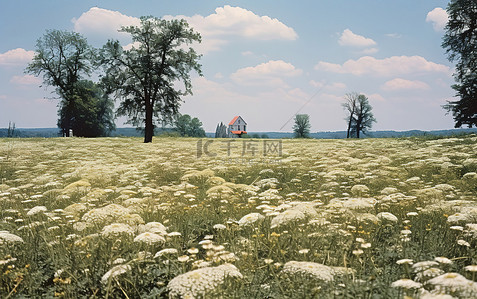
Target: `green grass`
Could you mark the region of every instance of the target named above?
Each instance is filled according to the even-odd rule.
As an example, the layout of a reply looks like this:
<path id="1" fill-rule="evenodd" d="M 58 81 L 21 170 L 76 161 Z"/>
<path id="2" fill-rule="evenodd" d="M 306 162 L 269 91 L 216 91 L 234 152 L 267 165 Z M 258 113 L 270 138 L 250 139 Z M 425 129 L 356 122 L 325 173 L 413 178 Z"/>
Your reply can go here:
<path id="1" fill-rule="evenodd" d="M 446 256 L 453 263 L 433 265 L 435 273 L 459 273 L 469 281 L 468 289 L 442 289 L 442 293 L 467 298 L 477 284 L 474 273 L 464 270 L 466 266 L 477 264 L 477 232 L 472 230 L 472 223 L 477 223 L 476 178 L 471 174 L 477 170 L 477 140 L 473 135 L 448 138 L 417 138 L 346 140 L 283 140 L 283 156 L 273 157 L 275 163 L 248 163 L 253 157 L 241 155 L 240 148 L 229 157 L 225 150 L 217 150 L 217 157 L 196 157 L 197 139 L 161 138 L 150 144 L 142 144 L 140 138 L 113 138 L 91 139 L 66 138 L 46 139 L 0 139 L 0 229 L 22 238 L 23 242 L 9 242 L 0 236 L 0 298 L 46 297 L 83 298 L 145 298 L 168 297 L 170 281 L 182 273 L 190 273 L 205 263 L 211 267 L 232 262 L 243 278 L 227 278 L 216 287 L 196 293 L 196 297 L 239 298 L 401 298 L 405 295 L 417 298 L 438 288 L 421 272 L 397 261 L 410 258 L 415 263 Z M 285 266 L 290 261 L 315 263 L 335 268 L 332 282 L 305 272 L 285 272 Z M 166 240 L 149 244 L 135 240 L 150 222 L 161 222 L 168 230 L 159 234 Z M 409 278 L 423 285 L 417 290 L 391 287 L 392 283 L 403 278 Z M 112 223 L 128 224 L 132 232 L 107 235 L 103 230 Z M 249 213 L 260 213 L 264 218 L 245 227 L 238 220 Z M 277 218 L 298 209 L 302 215 L 274 227 Z M 124 271 L 104 280 L 104 275 L 116 266 L 123 267 Z M 397 216 L 397 221 L 377 218 L 383 211 Z M 155 257 L 156 253 L 165 248 L 174 248 L 178 252 Z M 115 203 L 120 210 L 105 210 Z"/>

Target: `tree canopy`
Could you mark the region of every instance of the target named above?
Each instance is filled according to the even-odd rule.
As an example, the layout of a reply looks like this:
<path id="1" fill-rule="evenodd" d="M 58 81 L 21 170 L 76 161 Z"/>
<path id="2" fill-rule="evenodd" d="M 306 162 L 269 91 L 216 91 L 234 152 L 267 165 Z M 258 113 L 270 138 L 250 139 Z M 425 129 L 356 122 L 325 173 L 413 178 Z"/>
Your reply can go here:
<path id="1" fill-rule="evenodd" d="M 54 87 L 60 98 L 58 114 L 58 125 L 64 136 L 69 136 L 72 129 L 74 135 L 92 137 L 106 135 L 114 126 L 112 109 L 113 101 L 99 95 L 99 88 L 90 81 L 84 81 L 84 78 L 91 75 L 96 58 L 94 49 L 88 44 L 86 39 L 78 33 L 58 30 L 49 30 L 37 41 L 34 58 L 27 68 L 25 72 L 38 76 L 43 74 L 43 84 Z"/>
<path id="2" fill-rule="evenodd" d="M 449 20 L 445 28 L 446 32 L 443 38 L 442 46 L 446 51 L 451 62 L 456 62 L 456 69 L 454 75 L 456 84 L 451 87 L 456 91 L 456 95 L 459 99 L 455 101 L 450 101 L 444 107 L 447 111 L 452 113 L 454 118 L 456 128 L 466 125 L 469 127 L 477 126 L 477 2 L 474 0 L 453 0 L 448 4 L 447 11 L 449 16 Z"/>
<path id="3" fill-rule="evenodd" d="M 354 117 L 355 117 L 357 102 L 359 97 L 359 93 L 354 92 L 346 94 L 345 98 L 346 102 L 342 104 L 343 108 L 347 111 L 348 115 L 347 115 L 346 119 L 348 122 L 347 133 L 347 137 L 345 138 L 350 138 L 351 129 L 353 122 Z"/>
<path id="4" fill-rule="evenodd" d="M 348 131 L 347 138 L 353 137 L 360 138 L 360 132 L 365 134 L 371 129 L 372 125 L 376 120 L 372 112 L 372 107 L 369 103 L 368 98 L 364 95 L 353 92 L 345 96 L 346 101 L 342 106 L 347 110 L 348 114 L 345 119 L 348 124 Z"/>
<path id="5" fill-rule="evenodd" d="M 125 50 L 118 41 L 110 41 L 102 48 L 102 62 L 105 67 L 105 75 L 102 79 L 104 84 L 108 87 L 108 92 L 113 93 L 122 100 L 117 114 L 127 116 L 132 125 L 145 127 L 144 142 L 152 142 L 154 131 L 155 121 L 169 121 L 177 114 L 182 100 L 181 97 L 192 93 L 190 72 L 195 71 L 201 75 L 201 66 L 197 61 L 201 58 L 192 47 L 186 48 L 192 43 L 201 41 L 200 34 L 191 29 L 185 20 L 164 20 L 153 17 L 141 17 L 140 26 L 123 27 L 120 31 L 128 33 L 132 36 L 133 44 L 129 50 Z"/>
<path id="6" fill-rule="evenodd" d="M 58 127 L 64 127 L 66 120 L 64 118 L 67 114 L 65 110 L 70 111 L 72 116 L 71 123 L 71 127 L 75 136 L 88 137 L 106 136 L 115 129 L 114 116 L 114 103 L 103 91 L 99 85 L 89 80 L 81 80 L 76 83 L 76 91 L 72 101 L 62 104 L 59 113 Z"/>
<path id="7" fill-rule="evenodd" d="M 297 114 L 294 119 L 295 123 L 293 127 L 295 138 L 308 138 L 309 136 L 311 126 L 309 116 L 308 114 Z"/>
<path id="8" fill-rule="evenodd" d="M 175 120 L 174 122 L 175 128 L 180 135 L 182 136 L 189 137 L 204 137 L 206 136 L 205 131 L 202 127 L 202 123 L 199 119 L 195 117 L 193 118 L 189 115 L 187 114 L 183 114 L 185 115 L 178 115 Z"/>

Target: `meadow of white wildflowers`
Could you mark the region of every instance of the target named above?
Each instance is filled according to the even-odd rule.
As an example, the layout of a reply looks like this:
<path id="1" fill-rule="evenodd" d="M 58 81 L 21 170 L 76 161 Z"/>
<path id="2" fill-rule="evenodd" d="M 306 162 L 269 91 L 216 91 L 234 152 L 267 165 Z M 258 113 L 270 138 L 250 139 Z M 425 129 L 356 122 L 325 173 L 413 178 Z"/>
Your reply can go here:
<path id="1" fill-rule="evenodd" d="M 152 144 L 143 144 L 139 138 L 104 138 L 0 139 L 0 298 L 52 297 L 79 298 L 405 298 L 477 298 L 477 137 L 472 135 L 446 138 L 367 139 L 359 140 L 283 140 L 281 155 L 270 160 L 251 159 L 240 152 L 241 141 L 237 141 L 238 152 L 229 155 L 226 148 L 212 155 L 199 155 L 198 138 L 156 138 Z"/>

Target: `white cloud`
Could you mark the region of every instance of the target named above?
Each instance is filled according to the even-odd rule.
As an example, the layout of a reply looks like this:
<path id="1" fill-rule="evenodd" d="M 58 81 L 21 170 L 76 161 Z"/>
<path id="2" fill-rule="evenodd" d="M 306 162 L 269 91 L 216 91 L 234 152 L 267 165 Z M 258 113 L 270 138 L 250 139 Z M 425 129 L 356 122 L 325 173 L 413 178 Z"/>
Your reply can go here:
<path id="1" fill-rule="evenodd" d="M 362 47 L 370 47 L 376 45 L 375 41 L 371 39 L 354 33 L 349 29 L 345 29 L 341 35 L 340 39 L 339 39 L 338 43 L 343 46 Z"/>
<path id="2" fill-rule="evenodd" d="M 323 81 L 316 81 L 312 80 L 309 82 L 311 86 L 318 88 L 322 88 L 323 90 L 332 91 L 342 91 L 346 89 L 347 87 L 345 83 L 340 82 L 336 82 L 328 84 L 327 84 Z"/>
<path id="3" fill-rule="evenodd" d="M 24 65 L 28 63 L 33 59 L 35 52 L 33 51 L 28 51 L 24 49 L 20 48 L 16 48 L 18 49 L 13 49 L 8 51 L 4 53 L 0 53 L 0 66 L 13 66 Z"/>
<path id="4" fill-rule="evenodd" d="M 395 78 L 395 79 L 385 82 L 383 86 L 382 87 L 383 90 L 393 91 L 394 90 L 425 90 L 430 89 L 429 85 L 421 81 L 415 80 L 413 80 L 413 81 L 400 78 Z"/>
<path id="5" fill-rule="evenodd" d="M 369 56 L 365 56 L 355 60 L 349 60 L 342 64 L 343 65 L 320 61 L 315 67 L 316 70 L 320 70 L 337 73 L 360 75 L 390 76 L 394 76 L 408 74 L 431 73 L 434 72 L 451 74 L 449 67 L 444 65 L 431 62 L 420 56 L 394 56 L 382 59 L 378 59 Z"/>
<path id="6" fill-rule="evenodd" d="M 105 41 L 113 38 L 123 40 L 130 40 L 129 35 L 130 34 L 117 32 L 123 26 L 132 26 L 130 25 L 138 26 L 140 23 L 140 19 L 135 17 L 128 16 L 116 11 L 109 10 L 96 7 L 92 7 L 88 11 L 83 13 L 78 19 L 74 18 L 72 20 L 75 31 L 84 35 L 96 41 Z"/>
<path id="7" fill-rule="evenodd" d="M 277 19 L 266 16 L 260 16 L 249 10 L 238 7 L 227 6 L 215 8 L 215 13 L 205 16 L 200 15 L 188 16 L 181 15 L 175 16 L 167 15 L 162 18 L 167 19 L 185 19 L 189 24 L 195 30 L 201 33 L 203 39 L 201 44 L 195 45 L 196 50 L 201 53 L 220 50 L 232 37 L 240 37 L 257 40 L 296 40 L 298 36 L 294 29 L 285 25 Z M 116 11 L 93 7 L 78 18 L 73 18 L 74 30 L 85 35 L 91 41 L 98 43 L 103 43 L 108 39 L 114 38 L 120 40 L 123 44 L 127 44 L 131 42 L 129 34 L 117 32 L 123 26 L 137 26 L 141 23 L 139 18 L 128 16 Z M 130 44 L 126 47 L 130 48 Z"/>
<path id="8" fill-rule="evenodd" d="M 363 50 L 359 53 L 366 55 L 374 54 L 378 52 L 378 49 L 376 48 L 368 48 Z"/>
<path id="9" fill-rule="evenodd" d="M 389 34 L 385 34 L 385 36 L 393 38 L 401 38 L 402 36 L 401 34 L 395 33 L 387 33 Z"/>
<path id="10" fill-rule="evenodd" d="M 239 36 L 253 39 L 264 40 L 294 40 L 299 37 L 292 28 L 287 26 L 275 18 L 271 18 L 268 16 L 260 16 L 246 9 L 224 5 L 226 6 L 216 8 L 215 13 L 207 16 L 195 15 L 191 17 L 183 16 L 177 16 L 173 18 L 185 18 L 193 28 L 205 36 Z M 164 16 L 170 18 L 172 16 Z"/>
<path id="11" fill-rule="evenodd" d="M 216 8 L 214 13 L 207 16 L 195 15 L 191 17 L 182 15 L 174 16 L 164 16 L 165 19 L 185 19 L 193 29 L 201 33 L 203 39 L 201 45 L 196 47 L 200 53 L 205 53 L 219 50 L 233 37 L 239 37 L 256 40 L 296 40 L 298 36 L 294 29 L 285 25 L 277 19 L 266 16 L 260 16 L 251 11 L 242 8 L 225 5 L 226 6 Z"/>
<path id="12" fill-rule="evenodd" d="M 31 75 L 25 75 L 23 76 L 13 76 L 11 80 L 10 79 L 10 83 L 21 85 L 38 85 L 42 83 L 41 79 L 35 76 Z"/>
<path id="13" fill-rule="evenodd" d="M 236 83 L 241 85 L 258 86 L 262 85 L 273 86 L 279 86 L 283 87 L 287 85 L 282 78 L 287 77 L 293 77 L 298 76 L 302 74 L 302 70 L 298 69 L 291 64 L 280 60 L 276 61 L 272 60 L 266 63 L 263 63 L 253 67 L 248 67 L 240 69 L 231 75 L 231 79 Z"/>
<path id="14" fill-rule="evenodd" d="M 426 22 L 431 22 L 433 25 L 434 30 L 439 32 L 443 30 L 446 25 L 448 21 L 448 16 L 447 12 L 443 9 L 439 7 L 436 7 L 436 8 L 429 12 L 426 17 Z"/>

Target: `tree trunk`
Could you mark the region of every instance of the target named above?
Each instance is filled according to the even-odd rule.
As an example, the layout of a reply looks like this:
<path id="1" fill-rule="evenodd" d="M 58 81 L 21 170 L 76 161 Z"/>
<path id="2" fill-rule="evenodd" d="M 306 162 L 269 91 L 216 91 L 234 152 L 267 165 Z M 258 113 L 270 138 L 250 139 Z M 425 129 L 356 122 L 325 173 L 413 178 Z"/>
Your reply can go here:
<path id="1" fill-rule="evenodd" d="M 360 137 L 361 125 L 361 121 L 359 118 L 356 124 L 356 132 L 358 140 Z"/>
<path id="2" fill-rule="evenodd" d="M 347 137 L 345 138 L 350 138 L 350 132 L 352 121 L 352 116 L 351 114 L 350 119 L 348 125 L 347 133 Z"/>
<path id="3" fill-rule="evenodd" d="M 146 101 L 145 121 L 145 134 L 144 143 L 148 143 L 152 142 L 152 138 L 154 134 L 153 117 L 153 108 L 149 101 Z"/>

